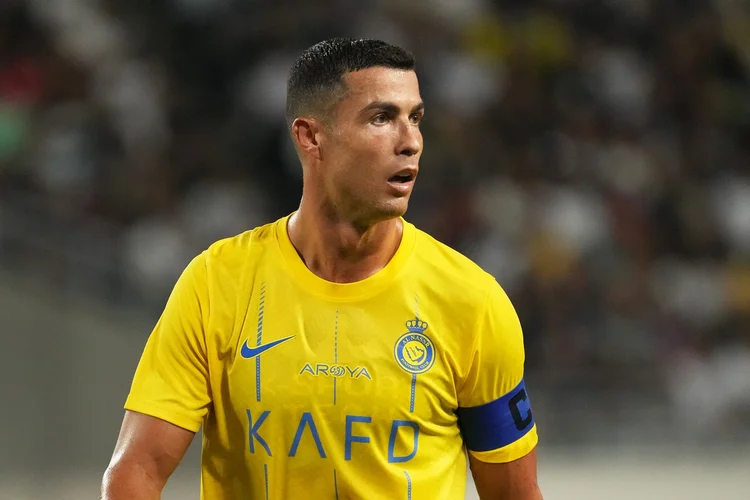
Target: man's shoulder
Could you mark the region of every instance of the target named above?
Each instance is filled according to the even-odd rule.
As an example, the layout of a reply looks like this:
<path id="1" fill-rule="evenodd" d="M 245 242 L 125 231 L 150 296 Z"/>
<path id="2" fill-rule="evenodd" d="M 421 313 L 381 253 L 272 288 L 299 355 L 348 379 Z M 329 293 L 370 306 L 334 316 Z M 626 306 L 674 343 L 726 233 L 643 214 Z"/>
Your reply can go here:
<path id="1" fill-rule="evenodd" d="M 233 267 L 239 264 L 246 264 L 253 261 L 267 248 L 276 242 L 276 228 L 282 219 L 279 219 L 245 231 L 236 235 L 218 240 L 209 246 L 202 254 L 208 267 L 223 267 L 228 266 Z"/>
<path id="2" fill-rule="evenodd" d="M 425 231 L 417 229 L 418 239 L 418 258 L 428 277 L 446 290 L 458 294 L 479 295 L 475 298 L 482 301 L 486 296 L 487 288 L 499 286 L 495 278 L 467 256 L 437 239 Z"/>

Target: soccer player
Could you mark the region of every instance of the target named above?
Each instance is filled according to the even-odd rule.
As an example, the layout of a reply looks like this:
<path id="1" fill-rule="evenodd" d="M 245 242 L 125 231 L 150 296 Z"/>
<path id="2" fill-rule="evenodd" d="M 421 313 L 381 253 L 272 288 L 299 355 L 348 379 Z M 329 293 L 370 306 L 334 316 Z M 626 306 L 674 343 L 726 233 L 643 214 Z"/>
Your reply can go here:
<path id="1" fill-rule="evenodd" d="M 287 121 L 302 164 L 304 180 L 299 210 L 277 221 L 212 245 L 189 264 L 177 283 L 145 347 L 125 405 L 126 412 L 115 451 L 103 481 L 103 499 L 112 500 L 156 499 L 198 430 L 203 427 L 201 498 L 208 500 L 269 499 L 464 499 L 468 458 L 481 499 L 540 500 L 537 483 L 536 428 L 523 378 L 524 352 L 521 326 L 511 303 L 495 279 L 466 258 L 403 220 L 424 146 L 420 129 L 424 109 L 411 54 L 381 41 L 333 39 L 307 49 L 292 67 L 288 81 Z"/>

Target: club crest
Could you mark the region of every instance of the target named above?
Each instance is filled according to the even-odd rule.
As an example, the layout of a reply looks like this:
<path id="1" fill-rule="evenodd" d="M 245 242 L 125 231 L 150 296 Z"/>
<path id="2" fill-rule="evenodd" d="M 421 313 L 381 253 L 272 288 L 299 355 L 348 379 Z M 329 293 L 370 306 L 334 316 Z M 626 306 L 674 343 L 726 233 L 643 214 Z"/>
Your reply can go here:
<path id="1" fill-rule="evenodd" d="M 435 349 L 433 343 L 430 339 L 424 332 L 428 327 L 427 323 L 417 318 L 405 322 L 408 332 L 404 334 L 397 340 L 394 351 L 395 358 L 402 369 L 413 374 L 420 374 L 429 370 L 434 363 L 435 357 Z"/>

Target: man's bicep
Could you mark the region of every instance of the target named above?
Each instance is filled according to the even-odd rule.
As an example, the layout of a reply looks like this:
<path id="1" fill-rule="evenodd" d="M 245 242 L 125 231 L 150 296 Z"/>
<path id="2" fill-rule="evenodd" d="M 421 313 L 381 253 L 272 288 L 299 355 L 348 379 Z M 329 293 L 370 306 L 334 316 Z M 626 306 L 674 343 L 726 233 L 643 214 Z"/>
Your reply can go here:
<path id="1" fill-rule="evenodd" d="M 458 423 L 467 449 L 483 462 L 502 463 L 514 461 L 529 453 L 537 444 L 536 426 L 528 392 L 524 380 L 524 367 L 525 357 L 522 331 L 518 317 L 508 297 L 498 284 L 493 281 L 484 310 L 479 316 L 475 334 L 476 339 L 459 393 L 457 413 Z"/>
<path id="2" fill-rule="evenodd" d="M 532 451 L 513 461 L 504 463 L 488 463 L 481 460 L 469 452 L 470 466 L 475 485 L 480 498 L 498 500 L 508 499 L 519 500 L 542 500 L 537 480 L 537 460 L 535 448 Z"/>
<path id="3" fill-rule="evenodd" d="M 116 445 L 109 468 L 114 469 L 118 467 L 133 467 L 141 470 L 162 487 L 184 456 L 195 435 L 193 431 L 180 427 L 161 419 L 133 411 L 126 411 Z"/>
<path id="4" fill-rule="evenodd" d="M 524 367 L 525 357 L 522 331 L 517 315 L 508 298 L 499 286 L 490 291 L 486 309 L 478 323 L 477 338 L 465 381 L 459 393 L 458 421 L 469 456 L 472 474 L 481 499 L 541 500 L 541 496 L 537 484 L 536 446 L 538 442 L 537 430 L 528 392 L 524 380 Z"/>
<path id="5" fill-rule="evenodd" d="M 510 300 L 500 286 L 493 280 L 490 287 L 486 301 L 481 311 L 477 313 L 478 318 L 473 333 L 474 340 L 472 348 L 465 362 L 464 374 L 458 393 L 460 407 L 474 407 L 491 402 L 509 393 L 522 382 L 524 373 L 525 353 L 522 328 L 516 312 Z"/>

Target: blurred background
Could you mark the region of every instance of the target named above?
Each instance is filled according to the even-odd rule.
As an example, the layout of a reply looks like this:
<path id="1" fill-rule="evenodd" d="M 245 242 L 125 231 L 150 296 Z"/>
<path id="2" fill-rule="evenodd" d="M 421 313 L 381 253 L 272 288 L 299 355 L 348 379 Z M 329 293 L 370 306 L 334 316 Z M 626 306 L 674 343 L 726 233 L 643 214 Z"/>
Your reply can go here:
<path id="1" fill-rule="evenodd" d="M 425 148 L 419 182 L 406 218 L 472 258 L 496 276 L 516 305 L 526 334 L 527 371 L 541 436 L 540 480 L 547 499 L 750 498 L 750 204 L 750 2 L 739 0 L 352 0 L 283 1 L 255 0 L 4 0 L 0 2 L 0 348 L 0 499 L 94 499 L 115 441 L 130 380 L 141 349 L 178 274 L 189 260 L 212 242 L 286 215 L 297 207 L 302 175 L 284 125 L 285 77 L 294 58 L 309 45 L 332 36 L 376 37 L 405 46 L 415 54 L 427 113 L 423 128 Z M 198 455 L 194 445 L 164 498 L 198 498 Z"/>

